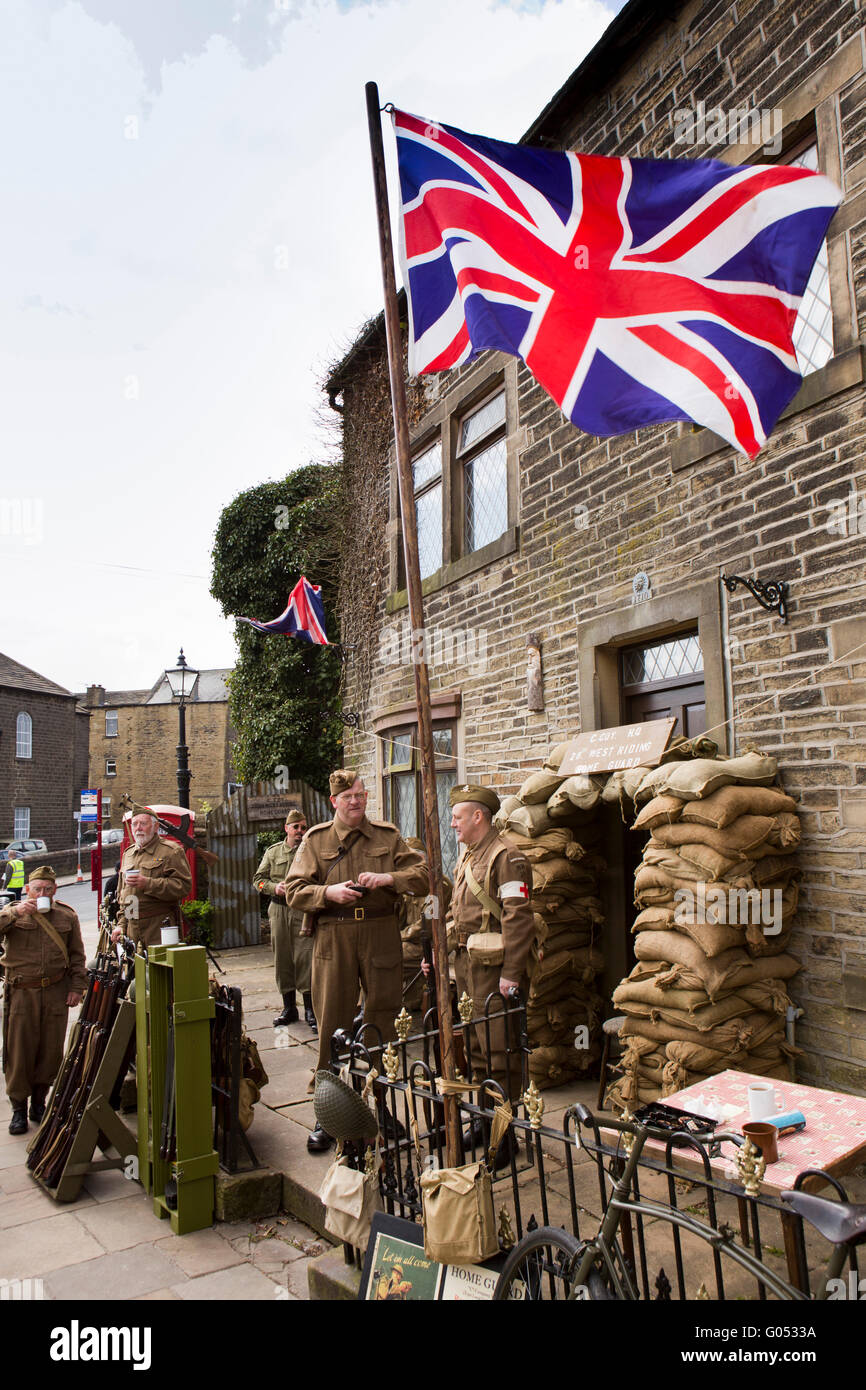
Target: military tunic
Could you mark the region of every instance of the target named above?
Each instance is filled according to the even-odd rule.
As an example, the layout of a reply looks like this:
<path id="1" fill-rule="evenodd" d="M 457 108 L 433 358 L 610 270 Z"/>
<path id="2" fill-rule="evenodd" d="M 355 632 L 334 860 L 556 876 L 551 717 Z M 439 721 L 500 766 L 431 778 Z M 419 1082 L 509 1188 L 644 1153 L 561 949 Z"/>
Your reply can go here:
<path id="1" fill-rule="evenodd" d="M 7 1003 L 4 1012 L 4 1071 L 7 1094 L 14 1108 L 23 1106 L 34 1091 L 48 1092 L 62 1060 L 68 1017 L 67 995 L 71 992 L 83 994 L 86 986 L 85 954 L 78 917 L 72 908 L 54 899 L 51 910 L 43 914 L 65 944 L 69 962 L 67 967 L 62 951 L 33 915 L 20 916 L 12 904 L 0 912 L 0 941 L 4 949 L 3 960 Z"/>
<path id="2" fill-rule="evenodd" d="M 277 886 L 285 880 L 297 852 L 297 847 L 291 847 L 283 840 L 267 849 L 257 870 L 253 886 L 271 899 L 268 909 L 275 968 L 275 983 L 281 995 L 293 995 L 297 989 L 303 994 L 310 992 L 313 949 L 313 937 L 299 935 L 305 915 L 288 907 L 285 898 L 276 894 Z"/>
<path id="3" fill-rule="evenodd" d="M 455 942 L 455 970 L 458 998 L 465 992 L 474 1002 L 473 1019 L 484 1018 L 487 996 L 494 995 L 490 1008 L 490 1066 L 486 1058 L 486 1027 L 476 1026 L 472 1049 L 472 1068 L 477 1080 L 489 1074 L 513 1100 L 520 1094 L 521 1068 L 516 1031 L 510 1023 L 510 1058 L 506 1044 L 506 1023 L 502 1015 L 497 1019 L 500 977 L 516 982 L 525 993 L 527 963 L 535 929 L 529 898 L 532 883 L 531 868 L 523 854 L 509 847 L 492 827 L 483 840 L 473 846 L 465 847 L 455 870 L 455 882 L 447 926 Z M 466 945 L 469 936 L 483 931 L 502 934 L 504 954 L 502 964 L 486 965 L 470 958 Z M 486 911 L 469 886 L 466 876 L 467 862 L 476 881 L 501 908 L 501 923 Z"/>
<path id="4" fill-rule="evenodd" d="M 177 844 L 157 836 L 140 848 L 134 844 L 127 848 L 121 861 L 119 901 L 121 917 L 129 904 L 129 934 L 134 942 L 148 947 L 161 942 L 161 925 L 167 916 L 172 923 L 178 922 L 176 907 L 190 892 L 192 884 L 191 872 L 185 851 Z M 145 884 L 131 885 L 126 883 L 126 874 L 131 869 L 138 869 L 146 878 Z"/>
<path id="5" fill-rule="evenodd" d="M 401 1007 L 402 958 L 398 897 L 405 893 L 427 895 L 428 877 L 424 855 L 407 847 L 395 825 L 363 819 L 358 827 L 349 827 L 336 815 L 333 821 L 311 827 L 298 849 L 287 878 L 287 901 L 293 909 L 317 914 L 313 954 L 312 983 L 313 1005 L 321 1036 L 317 1069 L 329 1068 L 331 1036 L 338 1029 L 351 1030 L 360 986 L 365 996 L 364 1022 L 378 1027 L 386 1041 L 395 1037 L 394 1020 Z M 326 887 L 357 880 L 361 873 L 393 874 L 394 886 L 373 889 L 352 904 L 335 904 L 325 898 Z"/>

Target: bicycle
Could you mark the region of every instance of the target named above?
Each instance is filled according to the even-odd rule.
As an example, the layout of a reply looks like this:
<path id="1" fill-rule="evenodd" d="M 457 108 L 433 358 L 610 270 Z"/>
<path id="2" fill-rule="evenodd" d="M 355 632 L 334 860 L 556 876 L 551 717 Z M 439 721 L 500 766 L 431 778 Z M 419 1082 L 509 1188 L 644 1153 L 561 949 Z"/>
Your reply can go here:
<path id="1" fill-rule="evenodd" d="M 718 1228 L 670 1204 L 640 1197 L 634 1180 L 647 1139 L 666 1141 L 665 1162 L 671 1181 L 688 1175 L 671 1167 L 672 1149 L 688 1146 L 702 1154 L 705 1178 L 697 1180 L 709 1189 L 733 1193 L 742 1203 L 744 1192 L 712 1181 L 709 1161 L 727 1140 L 741 1146 L 744 1137 L 724 1131 L 699 1139 L 684 1129 L 670 1132 L 649 1124 L 604 1117 L 600 1126 L 630 1138 L 620 1140 L 615 1151 L 601 1143 L 599 1122 L 585 1106 L 578 1104 L 565 1113 L 577 1121 L 576 1141 L 601 1164 L 603 1154 L 611 1155 L 613 1188 L 595 1237 L 582 1241 L 563 1229 L 544 1227 L 531 1231 L 513 1247 L 505 1261 L 493 1295 L 495 1301 L 640 1300 L 630 1216 L 636 1216 L 641 1243 L 643 1218 L 658 1218 L 673 1227 L 678 1273 L 683 1274 L 679 1231 L 690 1233 L 712 1246 L 721 1298 L 725 1296 L 720 1271 L 722 1256 L 754 1275 L 765 1298 L 767 1292 L 782 1300 L 809 1300 L 811 1296 L 766 1266 L 758 1256 L 757 1221 L 753 1225 L 756 1254 L 736 1242 L 734 1230 L 724 1225 Z M 784 1206 L 812 1224 L 833 1246 L 815 1301 L 826 1299 L 831 1280 L 838 1280 L 847 1259 L 857 1272 L 855 1247 L 866 1241 L 866 1207 L 794 1190 L 782 1193 Z M 591 1125 L 596 1141 L 589 1144 L 580 1131 Z M 827 1176 L 808 1169 L 797 1181 L 811 1174 Z M 715 1221 L 714 1198 L 710 1204 L 710 1216 Z M 844 1196 L 844 1189 L 831 1179 L 837 1190 Z"/>

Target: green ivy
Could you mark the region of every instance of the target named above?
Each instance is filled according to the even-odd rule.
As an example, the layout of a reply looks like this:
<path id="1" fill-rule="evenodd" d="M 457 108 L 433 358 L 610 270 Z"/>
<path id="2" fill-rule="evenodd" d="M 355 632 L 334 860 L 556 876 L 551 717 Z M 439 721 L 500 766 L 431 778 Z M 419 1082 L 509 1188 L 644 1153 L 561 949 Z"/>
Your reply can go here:
<path id="1" fill-rule="evenodd" d="M 295 471 L 282 481 L 261 484 L 238 495 L 222 512 L 215 537 L 211 591 L 227 615 L 270 621 L 284 609 L 290 592 L 302 574 L 322 587 L 326 631 L 332 643 L 339 638 L 336 604 L 339 567 L 339 476 L 335 467 L 311 465 Z M 301 778 L 323 792 L 327 789 L 328 773 L 341 762 L 342 725 L 338 714 L 340 670 L 339 654 L 331 647 L 316 646 L 293 637 L 262 634 L 245 624 L 236 624 L 238 659 L 229 679 L 230 712 L 237 737 L 233 762 L 242 781 L 273 780 L 282 766 L 288 768 L 288 778 Z"/>

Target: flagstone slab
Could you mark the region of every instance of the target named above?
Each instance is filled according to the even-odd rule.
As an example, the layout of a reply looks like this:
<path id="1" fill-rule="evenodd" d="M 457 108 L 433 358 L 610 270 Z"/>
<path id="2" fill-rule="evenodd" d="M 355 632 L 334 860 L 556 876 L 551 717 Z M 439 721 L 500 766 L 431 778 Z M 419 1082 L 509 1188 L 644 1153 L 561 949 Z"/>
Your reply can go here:
<path id="1" fill-rule="evenodd" d="M 217 1301 L 229 1300 L 262 1301 L 273 1302 L 277 1300 L 280 1293 L 286 1298 L 285 1288 L 281 1289 L 273 1280 L 249 1264 L 245 1263 L 234 1268 L 207 1274 L 173 1286 L 182 1299 L 190 1301 L 198 1300 Z"/>
<path id="2" fill-rule="evenodd" d="M 118 1251 L 158 1239 L 161 1233 L 165 1231 L 167 1223 L 159 1218 L 153 1211 L 152 1199 L 140 1189 L 138 1195 L 130 1195 L 128 1182 L 127 1199 L 123 1201 L 111 1201 L 94 1204 L 80 1212 L 80 1221 L 101 1244 L 106 1251 Z"/>
<path id="3" fill-rule="evenodd" d="M 28 1187 L 18 1192 L 0 1197 L 0 1229 L 5 1231 L 45 1217 L 64 1213 L 68 1208 L 66 1204 L 58 1204 L 27 1173 Z M 75 1204 L 75 1212 L 93 1203 L 92 1199 L 85 1194 L 84 1200 Z"/>
<path id="4" fill-rule="evenodd" d="M 224 1233 L 232 1227 L 221 1227 L 194 1232 L 181 1236 L 172 1234 L 156 1242 L 155 1248 L 168 1257 L 188 1277 L 192 1278 L 243 1263 L 246 1255 L 237 1251 Z"/>
<path id="5" fill-rule="evenodd" d="M 77 1213 L 66 1212 L 61 1208 L 53 1215 L 14 1227 L 0 1244 L 0 1276 L 7 1278 L 45 1278 L 54 1271 L 103 1255 L 105 1249 L 82 1224 Z"/>
<path id="6" fill-rule="evenodd" d="M 128 1199 L 132 1193 L 144 1193 L 141 1184 L 126 1178 L 121 1170 L 109 1170 L 88 1175 L 84 1180 L 83 1189 L 97 1202 L 101 1203 Z"/>
<path id="7" fill-rule="evenodd" d="M 140 1245 L 72 1265 L 53 1274 L 45 1282 L 49 1297 L 59 1299 L 120 1301 L 137 1298 L 158 1289 L 170 1288 L 176 1293 L 187 1280 L 180 1275 L 176 1264 L 163 1253 L 147 1245 Z"/>

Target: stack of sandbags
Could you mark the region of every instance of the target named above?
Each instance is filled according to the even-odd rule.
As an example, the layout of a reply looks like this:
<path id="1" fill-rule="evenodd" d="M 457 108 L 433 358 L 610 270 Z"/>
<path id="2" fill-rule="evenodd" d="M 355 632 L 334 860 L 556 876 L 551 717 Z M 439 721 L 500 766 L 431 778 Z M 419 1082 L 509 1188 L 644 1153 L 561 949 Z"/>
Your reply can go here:
<path id="1" fill-rule="evenodd" d="M 595 945 L 603 921 L 597 879 L 605 864 L 593 850 L 599 835 L 595 808 L 599 801 L 604 779 L 561 778 L 556 770 L 563 751 L 556 749 L 542 771 L 527 778 L 516 797 L 506 798 L 494 824 L 508 844 L 521 850 L 533 868 L 532 905 L 537 926 L 529 963 L 530 984 L 527 1005 L 527 1028 L 531 1050 L 529 1073 L 538 1088 L 560 1085 L 589 1070 L 600 1056 L 600 1024 L 603 1008 L 595 982 L 603 967 L 603 957 Z"/>
<path id="2" fill-rule="evenodd" d="M 624 1076 L 610 1091 L 614 1104 L 632 1108 L 729 1068 L 785 1079 L 791 1049 L 785 1038 L 785 1012 L 790 1002 L 784 985 L 800 967 L 786 951 L 797 900 L 798 871 L 794 855 L 801 839 L 796 803 L 775 785 L 776 761 L 751 752 L 741 757 L 670 761 L 647 773 L 631 795 L 640 809 L 633 828 L 652 832 L 635 877 L 635 902 L 640 911 L 634 925 L 636 966 L 613 994 L 614 1006 L 627 1017 L 622 1031 Z"/>

